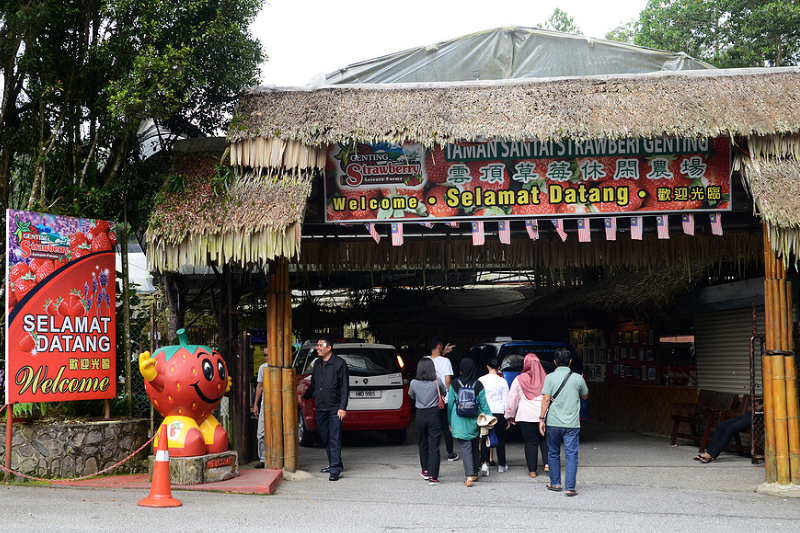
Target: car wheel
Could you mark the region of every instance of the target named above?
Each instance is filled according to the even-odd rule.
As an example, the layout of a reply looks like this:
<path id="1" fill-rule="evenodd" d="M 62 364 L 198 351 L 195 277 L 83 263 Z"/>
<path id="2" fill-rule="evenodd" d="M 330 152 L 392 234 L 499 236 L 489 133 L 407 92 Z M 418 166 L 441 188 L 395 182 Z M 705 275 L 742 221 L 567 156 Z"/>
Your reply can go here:
<path id="1" fill-rule="evenodd" d="M 305 447 L 309 447 L 313 446 L 316 436 L 314 432 L 309 431 L 306 427 L 302 411 L 298 409 L 298 441 L 300 446 Z"/>
<path id="2" fill-rule="evenodd" d="M 394 445 L 401 445 L 405 443 L 407 432 L 406 428 L 401 430 L 392 430 L 387 432 L 387 436 L 388 438 L 389 444 Z"/>

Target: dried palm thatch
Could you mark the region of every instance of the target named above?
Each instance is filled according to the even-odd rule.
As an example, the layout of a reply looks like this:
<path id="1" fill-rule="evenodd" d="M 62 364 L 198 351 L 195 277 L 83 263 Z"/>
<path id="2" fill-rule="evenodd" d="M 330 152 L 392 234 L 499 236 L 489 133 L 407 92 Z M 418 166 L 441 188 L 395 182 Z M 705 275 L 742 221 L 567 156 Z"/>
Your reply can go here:
<path id="1" fill-rule="evenodd" d="M 800 68 L 791 67 L 771 69 L 744 69 L 689 71 L 618 76 L 424 84 L 399 84 L 340 86 L 309 90 L 258 89 L 244 95 L 236 106 L 236 116 L 227 138 L 233 143 L 262 137 L 297 141 L 308 146 L 323 146 L 339 142 L 416 142 L 428 146 L 462 140 L 467 141 L 493 137 L 519 141 L 529 139 L 547 140 L 675 136 L 689 137 L 748 136 L 796 133 L 800 124 Z"/>
<path id="2" fill-rule="evenodd" d="M 312 178 L 308 172 L 252 174 L 232 172 L 230 168 L 219 170 L 217 157 L 178 154 L 172 171 L 183 187 L 173 187 L 171 192 L 165 192 L 163 201 L 154 208 L 146 236 L 152 268 L 161 271 L 175 271 L 184 265 L 233 263 L 238 265 L 259 264 L 280 256 L 293 257 L 299 253 L 302 218 Z"/>
<path id="3" fill-rule="evenodd" d="M 371 238 L 338 242 L 313 241 L 304 243 L 298 262 L 298 269 L 314 272 L 403 269 L 415 269 L 448 270 L 456 268 L 480 269 L 495 268 L 527 270 L 538 268 L 554 269 L 570 267 L 598 267 L 621 266 L 634 269 L 647 268 L 654 263 L 685 268 L 699 258 L 715 263 L 731 263 L 737 265 L 741 272 L 763 260 L 763 239 L 759 232 L 754 234 L 746 233 L 726 233 L 723 237 L 700 235 L 691 237 L 680 235 L 672 237 L 668 241 L 660 240 L 649 234 L 641 241 L 633 241 L 626 237 L 611 241 L 596 239 L 588 243 L 580 243 L 574 237 L 562 243 L 558 238 L 533 241 L 526 237 L 514 238 L 511 246 L 503 245 L 498 241 L 487 239 L 486 244 L 478 247 L 472 244 L 471 238 L 449 239 L 411 238 L 406 235 L 403 247 L 392 247 L 386 238 L 377 246 Z"/>
<path id="4" fill-rule="evenodd" d="M 789 258 L 793 256 L 797 264 L 800 251 L 800 135 L 777 135 L 755 136 L 747 138 L 747 151 L 742 153 L 734 162 L 734 168 L 741 171 L 744 183 L 753 199 L 754 209 L 767 225 L 772 249 L 788 266 Z"/>
<path id="5" fill-rule="evenodd" d="M 270 168 L 277 169 L 281 168 L 289 170 L 306 169 L 315 169 L 324 170 L 326 158 L 326 147 L 307 146 L 297 141 L 257 137 L 252 139 L 243 139 L 230 144 L 230 164 L 239 167 L 249 167 L 257 169 Z"/>
<path id="6" fill-rule="evenodd" d="M 621 310 L 634 314 L 645 313 L 653 309 L 664 310 L 674 302 L 676 298 L 691 291 L 701 280 L 707 269 L 714 264 L 702 258 L 683 265 L 666 265 L 652 264 L 647 268 L 639 270 L 624 268 L 616 269 L 612 275 L 606 280 L 544 296 L 538 299 L 529 307 L 528 311 L 532 317 L 563 315 L 568 315 L 577 311 L 595 310 L 609 313 Z"/>

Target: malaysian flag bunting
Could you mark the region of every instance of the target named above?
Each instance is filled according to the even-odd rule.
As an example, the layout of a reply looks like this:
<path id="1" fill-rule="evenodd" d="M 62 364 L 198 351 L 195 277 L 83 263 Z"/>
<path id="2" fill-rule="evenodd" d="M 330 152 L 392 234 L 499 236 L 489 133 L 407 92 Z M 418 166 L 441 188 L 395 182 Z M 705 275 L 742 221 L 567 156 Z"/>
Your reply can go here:
<path id="1" fill-rule="evenodd" d="M 643 225 L 641 216 L 637 217 L 630 217 L 631 238 L 635 240 L 642 240 Z"/>
<path id="2" fill-rule="evenodd" d="M 510 244 L 510 222 L 506 221 L 498 221 L 498 233 L 501 244 Z"/>
<path id="3" fill-rule="evenodd" d="M 721 214 L 717 213 L 713 213 L 709 215 L 711 224 L 712 234 L 720 236 L 723 234 L 723 231 L 721 223 Z"/>
<path id="4" fill-rule="evenodd" d="M 391 223 L 392 245 L 395 246 L 403 246 L 403 223 Z"/>
<path id="5" fill-rule="evenodd" d="M 577 223 L 578 231 L 579 242 L 590 242 L 591 238 L 590 229 L 589 219 L 578 219 Z"/>
<path id="6" fill-rule="evenodd" d="M 562 240 L 562 242 L 565 242 L 567 235 L 563 228 L 563 220 L 559 219 L 552 219 L 552 222 L 558 234 Z"/>
<path id="7" fill-rule="evenodd" d="M 539 239 L 538 226 L 538 221 L 534 219 L 530 219 L 525 221 L 526 229 L 530 238 L 531 239 L 535 240 Z"/>
<path id="8" fill-rule="evenodd" d="M 606 235 L 607 240 L 614 241 L 616 240 L 616 233 L 617 229 L 616 218 L 604 218 L 604 224 Z"/>
<path id="9" fill-rule="evenodd" d="M 433 228 L 434 224 L 431 222 L 421 222 L 419 224 L 429 229 Z"/>
<path id="10" fill-rule="evenodd" d="M 457 222 L 449 222 L 445 223 L 446 226 L 457 229 L 458 227 L 459 229 L 459 223 Z"/>
<path id="11" fill-rule="evenodd" d="M 374 223 L 366 223 L 366 228 L 367 226 L 368 231 L 373 238 L 377 244 L 379 244 L 381 238 L 376 229 Z"/>
<path id="12" fill-rule="evenodd" d="M 656 218 L 657 230 L 657 234 L 659 239 L 669 239 L 669 232 L 668 215 L 658 215 Z"/>
<path id="13" fill-rule="evenodd" d="M 473 245 L 478 246 L 483 245 L 485 240 L 484 232 L 483 221 L 471 222 L 472 226 L 472 231 Z"/>
<path id="14" fill-rule="evenodd" d="M 687 214 L 682 214 L 681 218 L 682 220 L 682 224 L 683 230 L 686 235 L 695 235 L 695 230 L 694 219 L 693 214 L 689 213 Z"/>

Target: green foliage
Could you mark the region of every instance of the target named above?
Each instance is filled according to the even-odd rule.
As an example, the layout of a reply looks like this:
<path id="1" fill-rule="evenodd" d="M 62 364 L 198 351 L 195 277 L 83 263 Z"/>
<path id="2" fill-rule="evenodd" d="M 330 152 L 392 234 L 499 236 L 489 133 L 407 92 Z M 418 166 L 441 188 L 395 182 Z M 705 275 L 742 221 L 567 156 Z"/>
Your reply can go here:
<path id="1" fill-rule="evenodd" d="M 570 15 L 558 8 L 556 8 L 551 16 L 544 23 L 539 26 L 542 28 L 547 29 L 580 35 L 582 35 L 582 33 Z"/>
<path id="2" fill-rule="evenodd" d="M 219 197 L 227 193 L 229 189 L 233 174 L 232 167 L 221 164 L 215 167 L 215 171 L 211 182 L 214 195 Z"/>
<path id="3" fill-rule="evenodd" d="M 694 0 L 649 0 L 645 9 L 640 13 L 639 28 L 634 40 L 635 44 L 672 51 L 679 51 L 724 68 L 736 67 L 781 66 L 796 64 L 800 58 L 800 1 L 794 0 L 755 2 L 748 0 L 710 0 L 701 2 Z"/>
<path id="4" fill-rule="evenodd" d="M 0 105 L 0 207 L 40 209 L 61 214 L 122 221 L 122 206 L 126 204 L 134 234 L 142 234 L 156 194 L 164 183 L 163 169 L 170 165 L 169 157 L 144 157 L 155 148 L 168 155 L 176 135 L 193 136 L 210 135 L 223 130 L 242 89 L 257 83 L 258 65 L 264 58 L 259 42 L 250 35 L 248 27 L 261 8 L 264 0 L 91 0 L 6 0 L 0 13 L 0 79 L 4 80 Z M 153 121 L 161 125 L 161 133 L 148 139 L 156 146 L 143 147 L 139 132 Z"/>
<path id="5" fill-rule="evenodd" d="M 24 417 L 28 418 L 33 417 L 35 405 L 34 403 L 18 403 L 13 405 L 13 413 L 14 417 Z"/>
<path id="6" fill-rule="evenodd" d="M 175 194 L 179 194 L 185 191 L 186 185 L 185 176 L 177 174 L 179 175 L 169 175 L 165 183 L 165 187 L 166 191 Z"/>
<path id="7" fill-rule="evenodd" d="M 634 39 L 638 30 L 638 21 L 632 20 L 613 29 L 605 34 L 605 39 L 632 44 L 634 44 Z"/>

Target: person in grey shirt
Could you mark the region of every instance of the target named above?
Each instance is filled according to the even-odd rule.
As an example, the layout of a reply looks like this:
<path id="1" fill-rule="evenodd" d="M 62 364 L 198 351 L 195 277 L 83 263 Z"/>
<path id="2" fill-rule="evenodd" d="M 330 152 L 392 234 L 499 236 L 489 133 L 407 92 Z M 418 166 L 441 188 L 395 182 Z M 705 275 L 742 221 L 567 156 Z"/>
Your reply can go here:
<path id="1" fill-rule="evenodd" d="M 423 358 L 418 364 L 416 378 L 411 381 L 409 389 L 409 396 L 415 401 L 416 411 L 415 417 L 418 435 L 418 443 L 422 478 L 428 480 L 429 484 L 435 485 L 439 483 L 438 477 L 440 464 L 439 445 L 442 429 L 438 403 L 440 395 L 444 396 L 446 391 L 445 386 L 437 377 L 434 362 L 428 358 Z"/>

